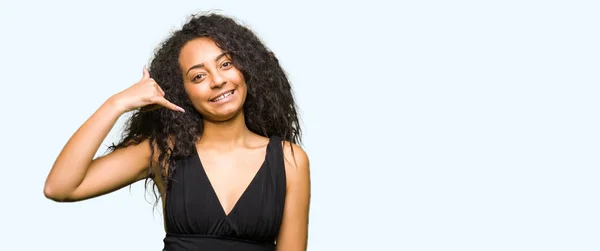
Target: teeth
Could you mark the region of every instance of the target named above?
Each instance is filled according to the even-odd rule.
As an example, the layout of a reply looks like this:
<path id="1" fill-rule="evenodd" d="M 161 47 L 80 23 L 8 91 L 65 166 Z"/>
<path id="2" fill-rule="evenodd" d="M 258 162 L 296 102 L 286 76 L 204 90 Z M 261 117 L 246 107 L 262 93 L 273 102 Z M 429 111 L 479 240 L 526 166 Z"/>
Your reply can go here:
<path id="1" fill-rule="evenodd" d="M 213 100 L 215 102 L 220 100 L 232 94 L 233 90 L 232 92 L 229 92 L 222 95 L 218 97 Z"/>

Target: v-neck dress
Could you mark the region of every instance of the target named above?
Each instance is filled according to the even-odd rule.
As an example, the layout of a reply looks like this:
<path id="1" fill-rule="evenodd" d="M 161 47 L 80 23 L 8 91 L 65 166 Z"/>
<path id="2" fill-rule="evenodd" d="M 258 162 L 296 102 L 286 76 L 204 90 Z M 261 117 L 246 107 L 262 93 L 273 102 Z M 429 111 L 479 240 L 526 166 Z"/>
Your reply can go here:
<path id="1" fill-rule="evenodd" d="M 275 241 L 280 229 L 285 201 L 286 183 L 284 161 L 280 137 L 274 136 L 269 139 L 264 161 L 246 189 L 228 214 L 223 209 L 215 191 L 210 182 L 197 152 L 191 156 L 175 160 L 177 165 L 166 193 L 165 218 L 166 235 L 164 239 L 164 251 L 181 251 L 188 250 L 201 251 L 205 250 L 218 251 L 231 251 L 235 250 L 254 251 L 275 251 Z"/>

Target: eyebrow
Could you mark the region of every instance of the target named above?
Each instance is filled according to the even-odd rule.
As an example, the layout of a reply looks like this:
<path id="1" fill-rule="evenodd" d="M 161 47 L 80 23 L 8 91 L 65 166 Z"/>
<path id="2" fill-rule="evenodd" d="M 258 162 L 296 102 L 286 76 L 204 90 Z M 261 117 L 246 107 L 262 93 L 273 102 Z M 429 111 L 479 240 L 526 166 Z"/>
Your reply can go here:
<path id="1" fill-rule="evenodd" d="M 203 68 L 205 64 L 201 63 L 200 64 L 194 65 L 188 69 L 189 70 L 185 73 L 188 74 L 191 70 L 199 68 Z M 228 53 L 226 52 L 224 52 L 215 58 L 215 62 L 221 59 L 222 57 L 227 55 Z"/>

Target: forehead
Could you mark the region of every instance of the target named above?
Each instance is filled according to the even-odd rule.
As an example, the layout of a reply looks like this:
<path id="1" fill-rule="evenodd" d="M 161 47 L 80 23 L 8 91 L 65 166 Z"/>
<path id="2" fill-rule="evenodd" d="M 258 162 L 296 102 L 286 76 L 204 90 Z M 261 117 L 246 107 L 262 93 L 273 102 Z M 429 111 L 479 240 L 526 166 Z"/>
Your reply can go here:
<path id="1" fill-rule="evenodd" d="M 196 38 L 186 43 L 182 48 L 179 56 L 179 60 L 182 67 L 185 68 L 189 66 L 202 63 L 206 64 L 214 62 L 215 58 L 222 54 L 223 50 L 219 48 L 213 40 L 209 38 L 205 37 Z"/>

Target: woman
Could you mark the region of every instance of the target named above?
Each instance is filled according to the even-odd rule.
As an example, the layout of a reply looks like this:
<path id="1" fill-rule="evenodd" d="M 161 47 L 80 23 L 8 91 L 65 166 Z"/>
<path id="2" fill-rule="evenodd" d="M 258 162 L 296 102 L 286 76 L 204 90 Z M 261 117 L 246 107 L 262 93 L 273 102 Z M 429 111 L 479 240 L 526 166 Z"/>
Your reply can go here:
<path id="1" fill-rule="evenodd" d="M 125 90 L 112 96 L 76 131 L 58 156 L 47 178 L 44 191 L 46 197 L 59 202 L 74 202 L 96 197 L 116 190 L 143 179 L 152 180 L 160 196 L 164 211 L 165 230 L 164 249 L 169 251 L 188 250 L 306 250 L 310 189 L 308 156 L 298 145 L 301 132 L 291 87 L 277 59 L 249 29 L 224 16 L 212 14 L 194 16 L 179 30 L 166 40 L 156 52 L 148 70 L 144 68 L 141 80 Z M 111 148 L 107 155 L 94 159 L 94 155 L 121 114 L 134 111 L 128 121 L 123 139 Z"/>

